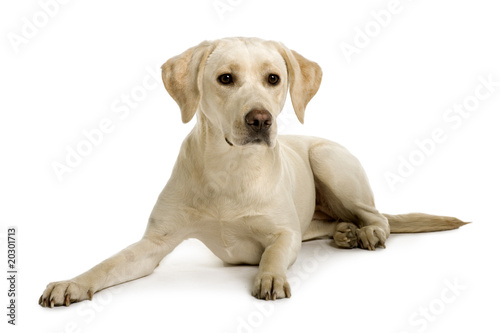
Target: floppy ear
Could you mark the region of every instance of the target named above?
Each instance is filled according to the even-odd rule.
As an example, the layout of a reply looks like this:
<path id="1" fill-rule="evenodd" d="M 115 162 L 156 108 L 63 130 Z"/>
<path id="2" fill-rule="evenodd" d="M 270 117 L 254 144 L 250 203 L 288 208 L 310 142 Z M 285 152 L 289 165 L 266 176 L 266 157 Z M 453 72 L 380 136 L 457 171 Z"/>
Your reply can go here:
<path id="1" fill-rule="evenodd" d="M 304 123 L 304 114 L 306 106 L 319 89 L 322 77 L 322 70 L 318 64 L 307 59 L 296 52 L 281 45 L 281 49 L 280 51 L 286 63 L 290 85 L 289 89 L 292 103 L 294 109 L 297 117 L 301 123 Z"/>
<path id="2" fill-rule="evenodd" d="M 162 66 L 162 77 L 164 85 L 171 97 L 176 101 L 180 108 L 183 123 L 189 122 L 193 117 L 198 107 L 201 97 L 201 92 L 200 85 L 205 63 L 207 58 L 214 48 L 213 43 L 205 41 L 196 46 L 189 49 L 181 54 L 171 58 Z"/>

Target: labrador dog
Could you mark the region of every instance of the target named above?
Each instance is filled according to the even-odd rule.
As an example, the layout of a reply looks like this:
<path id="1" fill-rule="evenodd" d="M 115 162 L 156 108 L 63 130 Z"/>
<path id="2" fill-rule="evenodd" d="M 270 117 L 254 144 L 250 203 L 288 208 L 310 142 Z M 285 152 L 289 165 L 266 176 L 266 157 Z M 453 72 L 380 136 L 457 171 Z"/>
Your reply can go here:
<path id="1" fill-rule="evenodd" d="M 304 240 L 326 237 L 333 238 L 334 245 L 343 248 L 358 247 L 369 250 L 384 246 L 389 233 L 438 231 L 458 228 L 465 223 L 458 219 L 417 213 L 402 215 L 380 214 L 376 208 L 367 177 L 359 161 L 340 145 L 324 139 L 313 137 L 277 135 L 277 118 L 283 108 L 288 91 L 297 117 L 302 124 L 306 106 L 319 89 L 323 71 L 318 65 L 280 43 L 253 38 L 227 38 L 214 41 L 206 41 L 168 60 L 162 67 L 162 78 L 167 91 L 180 107 L 183 122 L 187 123 L 196 115 L 196 125 L 184 141 L 170 179 L 159 196 L 142 239 L 84 273 L 72 279 L 49 284 L 38 302 L 44 307 L 52 307 L 90 299 L 102 289 L 151 274 L 163 258 L 186 238 L 198 238 L 225 263 L 260 265 L 253 283 L 252 294 L 259 299 L 272 300 L 290 297 L 291 291 L 285 274 L 295 260 Z"/>

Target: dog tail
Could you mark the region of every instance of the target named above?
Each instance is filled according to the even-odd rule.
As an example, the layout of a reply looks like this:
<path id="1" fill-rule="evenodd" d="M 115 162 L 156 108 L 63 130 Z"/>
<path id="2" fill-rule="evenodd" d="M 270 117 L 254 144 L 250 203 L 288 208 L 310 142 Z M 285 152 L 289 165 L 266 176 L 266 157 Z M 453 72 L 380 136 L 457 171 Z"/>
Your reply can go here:
<path id="1" fill-rule="evenodd" d="M 383 214 L 389 221 L 391 233 L 413 233 L 428 232 L 449 230 L 456 229 L 471 222 L 464 222 L 454 217 L 440 216 L 418 213 L 412 213 L 408 214 L 396 215 Z"/>

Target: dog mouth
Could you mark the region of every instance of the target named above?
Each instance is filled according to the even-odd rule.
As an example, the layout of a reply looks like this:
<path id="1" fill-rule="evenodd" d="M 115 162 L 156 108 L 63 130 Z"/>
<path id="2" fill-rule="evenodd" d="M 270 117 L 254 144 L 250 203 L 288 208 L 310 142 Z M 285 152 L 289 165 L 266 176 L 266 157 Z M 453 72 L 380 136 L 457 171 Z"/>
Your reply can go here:
<path id="1" fill-rule="evenodd" d="M 248 137 L 244 139 L 243 145 L 253 144 L 257 144 L 257 145 L 261 144 L 265 144 L 270 147 L 272 145 L 268 136 L 264 136 L 266 137 Z"/>
<path id="2" fill-rule="evenodd" d="M 267 136 L 250 136 L 246 137 L 236 144 L 237 145 L 236 146 L 257 145 L 265 144 L 269 147 L 273 146 L 269 136 L 265 135 Z M 226 137 L 224 139 L 229 146 L 234 147 L 236 145 L 235 144 Z"/>

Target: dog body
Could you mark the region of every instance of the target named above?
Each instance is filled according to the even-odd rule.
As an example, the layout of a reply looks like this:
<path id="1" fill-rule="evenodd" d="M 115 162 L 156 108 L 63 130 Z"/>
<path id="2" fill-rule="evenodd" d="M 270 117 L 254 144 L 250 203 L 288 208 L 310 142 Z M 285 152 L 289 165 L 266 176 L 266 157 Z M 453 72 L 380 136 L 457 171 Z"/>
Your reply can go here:
<path id="1" fill-rule="evenodd" d="M 41 306 L 64 305 L 91 298 L 94 293 L 104 288 L 150 274 L 163 258 L 186 238 L 198 238 L 225 263 L 260 265 L 254 281 L 252 294 L 258 298 L 270 300 L 292 296 L 285 272 L 296 259 L 302 241 L 322 237 L 332 237 L 337 246 L 346 248 L 359 247 L 371 250 L 383 245 L 391 232 L 416 232 L 453 229 L 464 223 L 453 218 L 416 214 L 394 216 L 378 213 L 366 175 L 358 160 L 340 145 L 321 138 L 298 136 L 278 136 L 276 119 L 283 108 L 289 90 L 296 116 L 303 123 L 305 107 L 318 90 L 322 74 L 319 66 L 279 43 L 252 38 L 228 38 L 212 42 L 204 42 L 167 61 L 162 68 L 164 86 L 180 107 L 183 122 L 189 122 L 196 113 L 197 123 L 183 143 L 170 179 L 161 193 L 150 217 L 146 232 L 141 240 L 73 279 L 49 284 L 40 299 Z"/>
<path id="2" fill-rule="evenodd" d="M 331 154 L 333 174 L 334 160 L 343 160 L 358 169 L 350 169 L 354 173 L 360 173 L 361 179 L 366 179 L 359 164 L 344 148 L 324 139 L 300 136 L 281 136 L 273 149 L 253 145 L 240 149 L 235 149 L 219 138 L 221 146 L 207 153 L 206 141 L 200 139 L 199 128 L 195 128 L 185 141 L 170 181 L 160 196 L 151 216 L 150 224 L 170 227 L 161 231 L 171 234 L 180 234 L 179 239 L 198 238 L 203 242 L 223 261 L 232 264 L 259 264 L 264 250 L 275 241 L 278 236 L 286 237 L 286 246 L 290 252 L 289 265 L 293 262 L 303 240 L 333 235 L 334 223 L 330 221 L 325 229 L 318 228 L 309 230 L 315 210 L 325 212 L 324 208 L 316 204 L 316 188 L 311 163 L 322 163 L 321 159 L 313 159 L 326 151 Z M 370 201 L 370 191 L 367 186 L 366 200 Z M 168 223 L 171 215 L 175 216 L 175 223 Z M 336 220 L 340 217 L 328 216 L 328 220 Z M 350 184 L 361 189 L 362 184 Z M 357 205 L 346 201 L 346 205 Z"/>
<path id="3" fill-rule="evenodd" d="M 260 149 L 264 147 L 253 146 L 240 150 L 228 145 L 223 138 L 219 138 L 222 147 L 208 153 L 203 141 L 196 143 L 198 135 L 189 136 L 181 150 L 186 152 L 185 156 L 179 158 L 171 180 L 164 189 L 151 216 L 152 221 L 163 221 L 173 213 L 180 220 L 171 226 L 176 232 L 184 235 L 180 238 L 194 237 L 200 239 L 223 261 L 233 264 L 259 264 L 264 249 L 274 242 L 275 238 L 281 234 L 290 234 L 289 244 L 293 253 L 299 250 L 303 234 L 311 221 L 315 207 L 314 182 L 307 156 L 307 142 L 302 142 L 299 148 L 292 149 L 286 144 L 279 141 L 273 149 Z M 289 140 L 298 141 L 298 138 L 287 138 Z M 192 163 L 193 159 L 198 159 L 197 163 Z M 199 161 L 200 155 L 205 157 Z"/>

